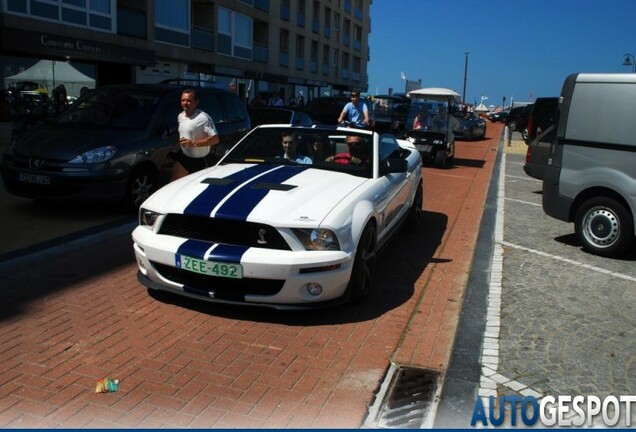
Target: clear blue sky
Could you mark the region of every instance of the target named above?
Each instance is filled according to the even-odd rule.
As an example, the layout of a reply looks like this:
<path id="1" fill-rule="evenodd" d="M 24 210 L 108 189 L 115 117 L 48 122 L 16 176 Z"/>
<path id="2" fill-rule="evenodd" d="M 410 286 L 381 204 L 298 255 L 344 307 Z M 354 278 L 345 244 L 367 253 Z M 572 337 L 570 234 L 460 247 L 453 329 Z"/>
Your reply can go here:
<path id="1" fill-rule="evenodd" d="M 620 73 L 631 72 L 631 68 L 622 65 L 625 53 L 636 55 L 636 0 L 373 0 L 371 7 L 370 59 L 368 69 L 370 94 L 387 94 L 389 86 L 396 92 L 404 92 L 404 82 L 400 78 L 402 70 L 408 80 L 422 80 L 422 87 L 445 87 L 454 89 L 461 95 L 463 91 L 465 52 L 469 51 L 466 90 L 466 103 L 479 103 L 482 96 L 487 96 L 486 105 L 501 105 L 504 95 L 508 106 L 511 97 L 518 101 L 526 101 L 544 96 L 559 96 L 565 76 L 577 72 L 597 72 Z"/>

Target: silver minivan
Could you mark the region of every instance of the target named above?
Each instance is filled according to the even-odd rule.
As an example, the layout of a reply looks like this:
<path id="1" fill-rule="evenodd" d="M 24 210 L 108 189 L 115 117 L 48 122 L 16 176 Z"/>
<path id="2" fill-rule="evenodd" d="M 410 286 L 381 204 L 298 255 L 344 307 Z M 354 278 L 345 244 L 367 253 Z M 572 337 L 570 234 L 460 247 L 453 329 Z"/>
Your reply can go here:
<path id="1" fill-rule="evenodd" d="M 558 124 L 543 182 L 543 209 L 547 215 L 566 222 L 574 222 L 576 234 L 584 249 L 594 254 L 611 257 L 623 254 L 634 245 L 636 205 L 636 74 L 588 74 L 581 73 L 568 76 L 563 85 L 558 111 Z"/>

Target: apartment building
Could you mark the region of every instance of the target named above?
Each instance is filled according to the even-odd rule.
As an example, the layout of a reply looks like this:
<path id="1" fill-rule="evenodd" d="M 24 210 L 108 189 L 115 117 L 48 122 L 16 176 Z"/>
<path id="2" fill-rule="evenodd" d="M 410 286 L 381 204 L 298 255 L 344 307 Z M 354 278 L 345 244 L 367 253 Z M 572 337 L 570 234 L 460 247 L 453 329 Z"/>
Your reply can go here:
<path id="1" fill-rule="evenodd" d="M 0 64 L 4 77 L 16 74 L 41 59 L 69 62 L 85 74 L 95 78 L 97 86 L 119 83 L 158 82 L 174 78 L 206 80 L 211 85 L 235 90 L 248 101 L 257 92 L 266 97 L 277 90 L 287 101 L 292 96 L 302 93 L 305 99 L 325 94 L 337 94 L 356 88 L 364 91 L 368 88 L 367 66 L 370 56 L 368 37 L 371 30 L 370 17 L 371 0 L 2 0 L 0 19 Z"/>

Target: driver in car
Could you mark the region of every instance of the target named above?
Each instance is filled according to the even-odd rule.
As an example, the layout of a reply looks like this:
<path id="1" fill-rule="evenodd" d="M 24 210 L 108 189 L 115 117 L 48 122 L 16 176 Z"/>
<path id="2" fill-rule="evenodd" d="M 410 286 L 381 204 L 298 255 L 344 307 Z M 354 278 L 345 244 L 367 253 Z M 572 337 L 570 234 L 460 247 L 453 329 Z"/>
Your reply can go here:
<path id="1" fill-rule="evenodd" d="M 356 165 L 365 166 L 369 163 L 367 147 L 363 142 L 363 138 L 361 136 L 353 135 L 348 135 L 345 140 L 348 150 L 348 152 L 339 153 L 334 156 L 331 156 L 326 159 L 327 162 L 334 162 L 340 164 Z"/>
<path id="2" fill-rule="evenodd" d="M 302 155 L 297 153 L 296 146 L 296 139 L 295 135 L 291 132 L 283 132 L 282 137 L 282 144 L 283 154 L 281 157 L 288 160 L 301 164 L 312 164 L 312 160 L 310 157 Z"/>

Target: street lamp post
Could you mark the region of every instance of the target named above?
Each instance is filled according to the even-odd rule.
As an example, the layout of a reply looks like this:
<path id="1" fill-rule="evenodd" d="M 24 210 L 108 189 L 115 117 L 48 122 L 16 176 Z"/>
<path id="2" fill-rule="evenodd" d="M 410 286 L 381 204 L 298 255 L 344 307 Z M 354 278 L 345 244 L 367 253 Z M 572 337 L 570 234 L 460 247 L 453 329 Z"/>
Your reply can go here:
<path id="1" fill-rule="evenodd" d="M 462 103 L 465 104 L 466 96 L 466 92 L 467 74 L 468 56 L 469 52 L 467 50 L 465 53 L 465 60 L 464 75 L 463 88 L 462 99 Z"/>
<path id="2" fill-rule="evenodd" d="M 636 59 L 633 54 L 626 53 L 628 54 L 624 54 L 624 59 L 623 66 L 631 66 L 632 68 L 632 72 L 636 74 Z"/>

